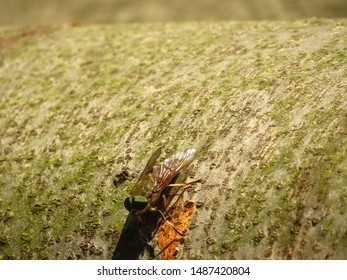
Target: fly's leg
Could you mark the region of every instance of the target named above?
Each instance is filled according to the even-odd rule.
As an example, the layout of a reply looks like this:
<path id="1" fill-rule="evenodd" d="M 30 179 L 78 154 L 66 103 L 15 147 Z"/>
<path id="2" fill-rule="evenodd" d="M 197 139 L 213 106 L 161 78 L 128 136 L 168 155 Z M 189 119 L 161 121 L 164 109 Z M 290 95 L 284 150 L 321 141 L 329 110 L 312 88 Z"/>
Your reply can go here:
<path id="1" fill-rule="evenodd" d="M 154 258 L 156 258 L 160 256 L 175 240 L 176 242 L 176 239 L 173 239 L 172 241 L 167 244 L 164 248 L 165 249 L 162 249 L 159 253 L 154 256 Z"/>
<path id="2" fill-rule="evenodd" d="M 199 180 L 195 180 L 190 182 L 183 183 L 179 183 L 169 184 L 170 187 L 184 187 L 192 185 L 196 183 L 202 182 L 201 181 L 201 179 L 197 179 Z"/>
<path id="3" fill-rule="evenodd" d="M 182 192 L 178 194 L 174 194 L 170 195 L 170 194 L 167 196 L 174 196 L 178 195 L 178 197 L 175 203 L 173 203 L 171 207 L 165 212 L 170 212 L 171 208 L 177 203 L 187 189 L 191 188 L 191 187 L 193 184 L 201 182 L 201 179 L 199 179 L 191 182 L 183 183 L 179 183 L 171 184 L 168 186 L 173 187 L 183 187 L 183 191 Z M 163 194 L 164 202 L 164 208 L 165 210 L 167 206 L 166 203 L 166 199 L 164 195 Z"/>
<path id="4" fill-rule="evenodd" d="M 183 191 L 182 192 L 178 194 L 168 195 L 169 196 L 174 196 L 178 195 L 178 197 L 176 201 L 168 210 L 166 209 L 168 205 L 167 204 L 167 200 L 165 195 L 162 195 L 163 199 L 163 205 L 166 213 L 169 213 L 172 208 L 179 200 L 187 189 L 191 187 L 192 185 L 201 181 L 201 179 L 200 179 L 185 183 L 180 183 L 170 184 L 169 187 L 183 187 Z M 157 209 L 157 210 L 160 214 L 165 222 L 169 224 L 174 230 L 175 232 L 181 236 L 185 236 L 185 234 L 178 231 L 173 224 L 169 221 L 167 219 L 164 214 L 161 210 Z"/>
<path id="5" fill-rule="evenodd" d="M 181 236 L 185 236 L 186 235 L 178 231 L 172 223 L 167 220 L 165 216 L 161 210 L 157 209 L 158 213 L 159 212 L 163 219 L 163 221 L 170 225 L 175 231 L 177 233 Z M 164 198 L 164 202 L 166 202 L 166 200 L 165 196 L 163 196 Z"/>

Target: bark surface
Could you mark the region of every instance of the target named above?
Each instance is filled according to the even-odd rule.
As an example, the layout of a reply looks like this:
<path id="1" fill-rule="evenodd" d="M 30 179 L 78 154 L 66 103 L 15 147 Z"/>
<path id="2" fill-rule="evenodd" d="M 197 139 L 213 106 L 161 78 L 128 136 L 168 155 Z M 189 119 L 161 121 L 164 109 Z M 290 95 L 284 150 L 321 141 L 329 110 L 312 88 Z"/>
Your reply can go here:
<path id="1" fill-rule="evenodd" d="M 111 259 L 128 214 L 123 205 L 147 159 L 158 146 L 163 146 L 162 159 L 191 147 L 200 149 L 190 179 L 203 180 L 184 197 L 196 203 L 189 229 L 177 254 L 178 259 L 347 259 L 347 137 L 346 20 L 312 20 L 290 22 L 243 22 L 84 26 L 60 26 L 41 28 L 1 28 L 0 33 L 0 139 L 0 259 Z"/>

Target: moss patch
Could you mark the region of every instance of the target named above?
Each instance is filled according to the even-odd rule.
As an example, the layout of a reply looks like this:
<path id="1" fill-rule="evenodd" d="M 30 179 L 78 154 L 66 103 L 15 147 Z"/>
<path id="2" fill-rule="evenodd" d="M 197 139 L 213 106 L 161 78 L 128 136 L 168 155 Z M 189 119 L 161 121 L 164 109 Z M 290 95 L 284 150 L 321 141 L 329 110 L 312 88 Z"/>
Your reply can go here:
<path id="1" fill-rule="evenodd" d="M 0 131 L 1 137 L 0 160 L 0 259 L 105 259 L 111 257 L 127 214 L 123 203 L 146 159 L 157 146 L 164 146 L 163 157 L 193 146 L 200 150 L 193 176 L 203 180 L 200 190 L 189 194 L 198 206 L 186 241 L 190 248 L 181 252 L 177 258 L 303 258 L 332 259 L 345 258 L 346 208 L 346 95 L 344 74 L 346 69 L 345 20 L 311 20 L 290 22 L 243 22 L 148 24 L 144 25 L 72 26 L 36 29 L 29 33 L 20 28 L 1 29 L 0 78 Z"/>

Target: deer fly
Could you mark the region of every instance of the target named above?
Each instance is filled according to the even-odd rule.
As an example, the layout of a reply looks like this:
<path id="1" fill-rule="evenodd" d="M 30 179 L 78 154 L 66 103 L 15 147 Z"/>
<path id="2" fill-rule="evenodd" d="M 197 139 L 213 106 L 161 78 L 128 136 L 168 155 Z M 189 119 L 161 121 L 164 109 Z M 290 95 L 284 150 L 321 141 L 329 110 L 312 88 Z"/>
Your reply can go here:
<path id="1" fill-rule="evenodd" d="M 192 148 L 182 152 L 180 152 L 168 158 L 161 164 L 157 165 L 157 161 L 161 153 L 161 148 L 158 148 L 152 155 L 140 175 L 132 191 L 130 196 L 125 199 L 124 204 L 125 208 L 130 212 L 135 214 L 140 222 L 142 222 L 142 215 L 147 212 L 159 212 L 161 216 L 165 219 L 165 217 L 161 211 L 156 205 L 159 199 L 163 198 L 165 203 L 165 197 L 164 193 L 171 187 L 183 187 L 188 186 L 199 181 L 199 180 L 187 183 L 170 184 L 174 178 L 182 171 L 186 169 L 196 157 L 196 149 Z"/>

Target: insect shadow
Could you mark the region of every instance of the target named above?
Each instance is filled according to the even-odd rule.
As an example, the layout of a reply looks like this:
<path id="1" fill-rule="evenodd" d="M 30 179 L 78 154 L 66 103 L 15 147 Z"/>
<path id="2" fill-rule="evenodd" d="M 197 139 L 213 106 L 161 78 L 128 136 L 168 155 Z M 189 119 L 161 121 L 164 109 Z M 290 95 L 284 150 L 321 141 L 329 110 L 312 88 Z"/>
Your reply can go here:
<path id="1" fill-rule="evenodd" d="M 158 211 L 155 212 L 149 211 L 142 214 L 142 221 L 140 222 L 135 213 L 129 213 L 120 236 L 119 240 L 112 257 L 113 260 L 135 260 L 140 258 L 147 250 L 150 258 L 155 259 L 161 252 L 155 254 L 155 248 L 149 244 L 155 235 L 160 225 L 164 220 L 162 214 Z M 163 196 L 156 203 L 155 207 L 164 214 L 168 212 L 170 207 L 177 202 L 177 199 L 187 188 L 175 187 L 169 187 L 163 192 Z M 170 184 L 182 183 L 186 181 L 193 167 L 192 165 L 188 169 L 183 171 L 178 174 L 171 180 Z"/>
<path id="2" fill-rule="evenodd" d="M 141 235 L 142 229 L 142 223 L 139 222 L 135 214 L 129 213 L 120 236 L 117 246 L 113 254 L 112 260 L 135 260 L 140 258 L 147 246 L 148 241 Z M 157 227 L 158 218 L 149 216 L 149 214 L 155 214 L 153 213 L 146 213 L 146 227 L 149 233 L 154 232 Z"/>

